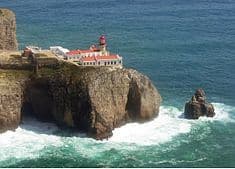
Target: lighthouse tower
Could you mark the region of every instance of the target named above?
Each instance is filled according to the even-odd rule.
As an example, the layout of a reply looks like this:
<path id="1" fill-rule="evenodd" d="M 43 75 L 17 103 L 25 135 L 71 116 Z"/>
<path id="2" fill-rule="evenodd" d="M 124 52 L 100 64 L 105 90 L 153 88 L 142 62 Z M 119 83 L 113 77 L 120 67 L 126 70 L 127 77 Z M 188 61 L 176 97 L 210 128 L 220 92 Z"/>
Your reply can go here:
<path id="1" fill-rule="evenodd" d="M 104 35 L 102 35 L 99 39 L 99 43 L 100 49 L 104 55 L 105 54 L 107 53 L 106 48 L 107 44 L 106 43 L 106 39 Z"/>

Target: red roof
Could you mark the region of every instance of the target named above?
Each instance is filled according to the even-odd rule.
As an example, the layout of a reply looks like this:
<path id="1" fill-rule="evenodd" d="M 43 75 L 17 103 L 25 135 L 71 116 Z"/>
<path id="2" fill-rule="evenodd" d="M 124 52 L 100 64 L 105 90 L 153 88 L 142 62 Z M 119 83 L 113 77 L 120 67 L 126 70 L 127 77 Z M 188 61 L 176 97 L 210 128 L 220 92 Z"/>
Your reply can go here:
<path id="1" fill-rule="evenodd" d="M 89 62 L 103 60 L 114 60 L 118 59 L 118 55 L 110 55 L 106 56 L 98 56 L 94 57 L 96 56 L 89 57 L 85 57 L 81 58 L 81 61 L 85 62 Z"/>
<path id="2" fill-rule="evenodd" d="M 91 49 L 86 49 L 88 50 L 80 50 L 81 53 L 90 53 L 95 51 Z"/>
<path id="3" fill-rule="evenodd" d="M 91 57 L 87 57 L 81 58 L 81 61 L 84 62 L 89 62 L 96 61 L 95 57 L 93 56 Z"/>
<path id="4" fill-rule="evenodd" d="M 118 55 L 110 54 L 112 55 L 104 56 L 97 56 L 97 60 L 107 60 L 114 59 L 118 59 Z"/>
<path id="5" fill-rule="evenodd" d="M 65 54 L 72 55 L 76 55 L 81 53 L 80 50 L 72 50 L 68 52 Z"/>

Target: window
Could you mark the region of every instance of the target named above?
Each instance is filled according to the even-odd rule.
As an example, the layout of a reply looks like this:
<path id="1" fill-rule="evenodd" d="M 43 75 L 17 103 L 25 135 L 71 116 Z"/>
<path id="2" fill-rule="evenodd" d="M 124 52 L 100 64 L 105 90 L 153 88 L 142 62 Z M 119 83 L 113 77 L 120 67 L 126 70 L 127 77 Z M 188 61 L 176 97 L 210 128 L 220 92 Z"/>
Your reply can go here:
<path id="1" fill-rule="evenodd" d="M 99 60 L 98 65 L 100 65 L 100 61 Z"/>
<path id="2" fill-rule="evenodd" d="M 113 61 L 111 61 L 111 65 L 113 65 Z"/>
<path id="3" fill-rule="evenodd" d="M 93 65 L 95 65 L 95 62 L 93 62 Z"/>
<path id="4" fill-rule="evenodd" d="M 116 64 L 116 61 L 114 61 L 114 64 Z"/>

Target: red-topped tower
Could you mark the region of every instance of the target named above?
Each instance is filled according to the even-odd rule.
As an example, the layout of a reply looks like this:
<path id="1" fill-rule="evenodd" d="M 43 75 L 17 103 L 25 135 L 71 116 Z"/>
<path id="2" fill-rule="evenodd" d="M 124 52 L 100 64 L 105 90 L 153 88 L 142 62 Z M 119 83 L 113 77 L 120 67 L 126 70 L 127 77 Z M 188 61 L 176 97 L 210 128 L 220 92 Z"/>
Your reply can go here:
<path id="1" fill-rule="evenodd" d="M 106 45 L 106 39 L 104 35 L 102 35 L 101 37 L 100 35 L 99 42 L 100 50 L 105 53 L 106 51 L 106 47 L 107 43 Z"/>

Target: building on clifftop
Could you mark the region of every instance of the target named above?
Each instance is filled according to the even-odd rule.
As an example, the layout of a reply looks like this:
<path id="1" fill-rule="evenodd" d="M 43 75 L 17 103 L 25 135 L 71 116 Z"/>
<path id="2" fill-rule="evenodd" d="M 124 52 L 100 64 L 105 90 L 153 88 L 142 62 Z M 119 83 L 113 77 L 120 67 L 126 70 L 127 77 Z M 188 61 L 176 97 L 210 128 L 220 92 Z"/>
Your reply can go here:
<path id="1" fill-rule="evenodd" d="M 86 66 L 115 66 L 122 67 L 122 57 L 117 54 L 113 54 L 108 51 L 107 51 L 106 47 L 107 47 L 106 39 L 104 35 L 102 35 L 99 39 L 99 43 L 98 48 L 96 45 L 92 45 L 89 49 L 83 50 L 78 49 L 76 50 L 72 50 L 66 53 L 65 59 L 69 61 L 72 61 L 78 63 L 79 65 Z"/>

